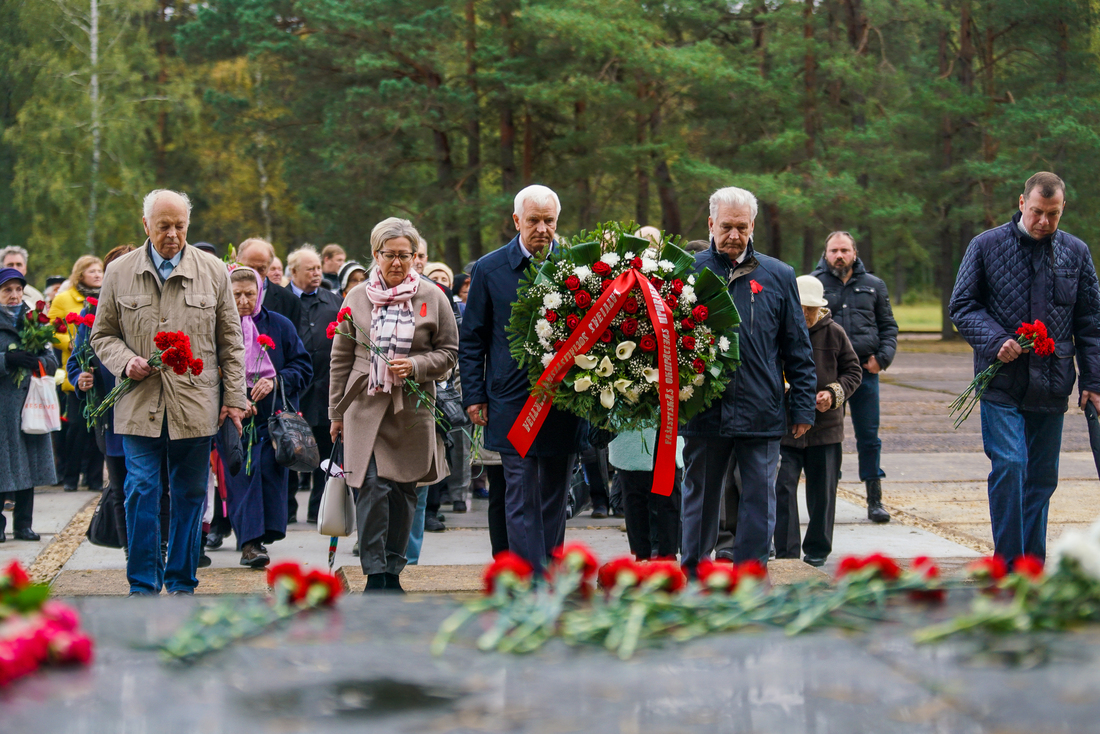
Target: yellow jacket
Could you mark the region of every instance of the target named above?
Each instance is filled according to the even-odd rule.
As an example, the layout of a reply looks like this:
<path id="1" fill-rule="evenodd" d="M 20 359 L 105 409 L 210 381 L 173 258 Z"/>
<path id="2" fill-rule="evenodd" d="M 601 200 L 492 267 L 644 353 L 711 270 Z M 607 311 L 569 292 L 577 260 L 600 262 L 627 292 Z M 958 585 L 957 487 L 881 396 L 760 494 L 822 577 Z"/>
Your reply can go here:
<path id="1" fill-rule="evenodd" d="M 47 314 L 51 321 L 57 318 L 64 319 L 68 313 L 80 313 L 84 306 L 85 298 L 74 286 L 56 295 Z M 66 331 L 56 334 L 57 345 L 62 351 L 61 367 L 66 370 L 66 376 L 62 388 L 65 392 L 74 392 L 75 388 L 68 379 L 66 367 L 71 353 L 72 340 L 75 336 L 76 329 L 74 325 L 69 324 Z"/>

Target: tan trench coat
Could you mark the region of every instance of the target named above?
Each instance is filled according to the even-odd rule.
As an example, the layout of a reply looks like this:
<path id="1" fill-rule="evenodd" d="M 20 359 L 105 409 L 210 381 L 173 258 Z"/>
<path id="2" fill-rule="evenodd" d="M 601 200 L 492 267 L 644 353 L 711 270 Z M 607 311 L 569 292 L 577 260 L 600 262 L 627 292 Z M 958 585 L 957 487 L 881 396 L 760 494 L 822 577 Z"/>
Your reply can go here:
<path id="1" fill-rule="evenodd" d="M 114 431 L 119 434 L 152 437 L 160 436 L 166 410 L 169 439 L 199 438 L 216 434 L 221 404 L 242 409 L 249 408 L 244 379 L 244 349 L 240 321 L 232 296 L 225 265 L 216 258 L 191 246 L 185 246 L 181 260 L 162 286 L 146 245 L 112 262 L 104 278 L 90 342 L 96 354 L 108 370 L 120 380 L 129 361 L 136 356 L 148 359 L 154 350 L 155 333 L 182 331 L 190 337 L 193 355 L 205 362 L 201 375 L 175 375 L 171 370 L 154 374 L 137 383 L 136 388 L 119 400 L 114 409 Z"/>
<path id="2" fill-rule="evenodd" d="M 331 354 L 329 419 L 344 421 L 344 468 L 349 486 L 362 487 L 372 453 L 375 457 L 378 476 L 397 482 L 434 483 L 448 476 L 443 440 L 436 432 L 431 412 L 426 407 L 416 408 L 416 397 L 407 395 L 399 382 L 389 394 L 379 391 L 373 396 L 367 396 L 371 354 L 364 346 L 336 335 Z M 409 357 L 414 366 L 413 379 L 434 399 L 436 381 L 444 378 L 457 365 L 458 331 L 451 307 L 442 291 L 431 283 L 422 280 L 411 302 L 416 326 Z M 349 307 L 356 323 L 369 333 L 373 309 L 363 284 L 350 291 L 342 306 Z M 348 322 L 342 322 L 339 328 L 349 334 L 354 330 Z"/>

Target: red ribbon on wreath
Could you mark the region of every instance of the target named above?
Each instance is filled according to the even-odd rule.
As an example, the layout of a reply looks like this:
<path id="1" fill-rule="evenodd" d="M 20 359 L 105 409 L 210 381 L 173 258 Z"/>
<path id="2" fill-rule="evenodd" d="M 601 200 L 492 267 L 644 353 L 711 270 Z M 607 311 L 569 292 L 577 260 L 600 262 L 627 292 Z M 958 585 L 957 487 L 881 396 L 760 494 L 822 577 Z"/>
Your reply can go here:
<path id="1" fill-rule="evenodd" d="M 641 288 L 656 337 L 659 378 L 658 383 L 661 422 L 655 455 L 653 492 L 663 496 L 671 495 L 674 483 L 679 393 L 679 375 L 673 314 L 654 286 L 637 269 L 630 269 L 615 278 L 586 314 L 536 382 L 531 395 L 508 434 L 509 440 L 521 456 L 526 456 L 550 410 L 553 391 L 575 363 L 573 358 L 586 354 L 608 328 L 634 288 Z"/>

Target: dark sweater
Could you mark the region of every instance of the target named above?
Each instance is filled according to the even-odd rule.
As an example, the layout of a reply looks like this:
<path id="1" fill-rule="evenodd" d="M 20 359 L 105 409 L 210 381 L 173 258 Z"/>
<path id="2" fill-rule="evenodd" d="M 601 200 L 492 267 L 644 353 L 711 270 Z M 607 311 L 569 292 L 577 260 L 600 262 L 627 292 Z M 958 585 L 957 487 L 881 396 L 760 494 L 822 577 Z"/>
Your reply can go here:
<path id="1" fill-rule="evenodd" d="M 780 440 L 783 446 L 801 448 L 841 443 L 844 436 L 843 422 L 844 404 L 861 383 L 862 369 L 858 358 L 844 329 L 832 319 L 830 312 L 826 309 L 821 317 L 809 331 L 817 377 L 817 391 L 828 390 L 833 393 L 832 407 L 823 413 L 818 411 L 813 427 L 799 439 L 795 439 L 789 433 Z"/>

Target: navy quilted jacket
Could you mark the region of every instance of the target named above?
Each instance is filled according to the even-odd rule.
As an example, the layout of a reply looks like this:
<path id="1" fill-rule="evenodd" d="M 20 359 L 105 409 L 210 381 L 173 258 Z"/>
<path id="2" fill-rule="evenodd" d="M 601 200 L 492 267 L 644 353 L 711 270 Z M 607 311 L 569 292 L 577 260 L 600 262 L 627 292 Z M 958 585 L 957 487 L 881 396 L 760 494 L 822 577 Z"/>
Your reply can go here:
<path id="1" fill-rule="evenodd" d="M 1039 242 L 1024 234 L 1018 226 L 1021 215 L 1018 211 L 1011 222 L 980 234 L 970 243 L 960 266 L 950 304 L 950 316 L 963 338 L 974 348 L 975 373 L 991 365 L 1004 342 L 1013 337 L 1022 322 L 1042 321 L 1057 344 L 1054 356 L 1040 358 L 1029 353 L 1001 367 L 985 395 L 986 400 L 1037 412 L 1064 413 L 1076 378 L 1072 357 L 1076 354 L 1082 390 L 1100 391 L 1100 287 L 1088 247 L 1079 239 L 1061 230 Z"/>

